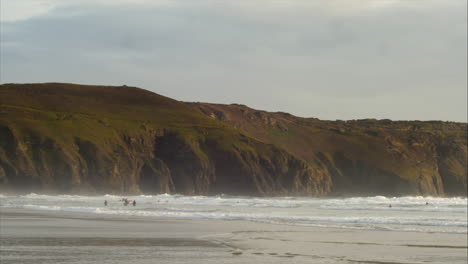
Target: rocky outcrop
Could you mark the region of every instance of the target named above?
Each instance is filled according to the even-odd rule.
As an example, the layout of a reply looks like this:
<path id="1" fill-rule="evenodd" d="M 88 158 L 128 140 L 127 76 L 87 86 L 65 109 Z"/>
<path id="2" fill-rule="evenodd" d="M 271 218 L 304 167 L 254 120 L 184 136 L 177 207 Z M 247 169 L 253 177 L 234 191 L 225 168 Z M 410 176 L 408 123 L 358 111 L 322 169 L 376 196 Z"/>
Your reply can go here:
<path id="1" fill-rule="evenodd" d="M 216 141 L 196 142 L 197 146 L 193 146 L 176 132 L 165 131 L 158 135 L 152 131 L 137 138 L 121 134 L 120 140 L 112 143 L 112 147 L 106 149 L 82 138 L 74 137 L 72 146 L 65 146 L 51 138 L 41 138 L 31 131 L 26 135 L 22 135 L 4 126 L 0 130 L 2 138 L 9 138 L 1 141 L 2 154 L 0 164 L 0 180 L 4 188 L 27 191 L 42 191 L 84 193 L 168 193 L 197 194 L 251 194 L 263 195 L 288 194 L 319 195 L 327 193 L 330 187 L 329 179 L 319 174 L 306 163 L 273 146 L 253 141 L 244 136 L 245 140 L 251 141 L 252 149 L 245 149 L 235 146 L 231 149 L 225 149 Z M 263 153 L 256 152 L 255 148 L 262 148 Z"/>
<path id="2" fill-rule="evenodd" d="M 297 195 L 323 195 L 330 191 L 330 177 L 276 146 L 258 141 L 231 127 L 195 112 L 184 104 L 137 88 L 84 86 L 61 84 L 37 84 L 33 85 L 2 85 L 0 95 L 0 188 L 4 191 L 42 191 L 62 193 L 167 193 L 200 194 Z"/>
<path id="3" fill-rule="evenodd" d="M 345 121 L 324 121 L 314 118 L 299 118 L 283 112 L 273 113 L 256 110 L 239 104 L 227 105 L 196 103 L 187 104 L 212 118 L 223 117 L 222 121 L 234 126 L 263 142 L 277 145 L 310 164 L 314 168 L 318 168 L 331 179 L 331 195 L 446 195 L 467 196 L 467 123 L 461 123 L 430 121 L 426 122 L 416 121 L 398 121 L 369 119 Z"/>
<path id="4" fill-rule="evenodd" d="M 453 137 L 446 137 L 438 141 L 435 147 L 436 155 L 436 167 L 441 178 L 442 184 L 446 193 L 450 195 L 465 196 L 467 195 L 467 146 L 466 141 L 461 138 Z"/>
<path id="5" fill-rule="evenodd" d="M 415 195 L 467 196 L 467 123 L 376 120 L 324 121 L 313 118 L 302 118 L 279 112 L 273 113 L 252 109 L 242 105 L 221 105 L 179 102 L 135 87 L 90 86 L 50 83 L 46 84 L 0 85 L 0 191 L 42 191 L 62 193 L 155 193 L 263 195 L 388 195 L 392 196 Z"/>

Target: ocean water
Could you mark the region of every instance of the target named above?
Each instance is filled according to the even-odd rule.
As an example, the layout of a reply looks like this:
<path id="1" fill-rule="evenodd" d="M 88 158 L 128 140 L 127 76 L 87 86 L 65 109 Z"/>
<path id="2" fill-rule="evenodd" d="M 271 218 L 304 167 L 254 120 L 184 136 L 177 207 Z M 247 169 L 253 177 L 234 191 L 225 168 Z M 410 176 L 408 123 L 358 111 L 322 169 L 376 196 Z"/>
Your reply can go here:
<path id="1" fill-rule="evenodd" d="M 92 196 L 58 195 L 54 196 L 30 193 L 26 195 L 0 195 L 0 208 L 9 208 L 57 211 L 112 215 L 127 215 L 149 217 L 196 219 L 242 220 L 283 225 L 291 225 L 332 228 L 441 233 L 455 233 L 466 234 L 468 225 L 467 220 L 467 198 L 409 197 L 385 197 L 381 196 L 371 197 L 337 198 L 281 197 L 266 198 L 237 196 L 189 196 L 164 194 L 156 195 L 126 196 L 130 200 L 136 200 L 136 206 L 129 205 L 125 207 L 120 200 L 124 197 L 114 195 Z M 108 200 L 108 206 L 104 206 L 104 200 Z"/>

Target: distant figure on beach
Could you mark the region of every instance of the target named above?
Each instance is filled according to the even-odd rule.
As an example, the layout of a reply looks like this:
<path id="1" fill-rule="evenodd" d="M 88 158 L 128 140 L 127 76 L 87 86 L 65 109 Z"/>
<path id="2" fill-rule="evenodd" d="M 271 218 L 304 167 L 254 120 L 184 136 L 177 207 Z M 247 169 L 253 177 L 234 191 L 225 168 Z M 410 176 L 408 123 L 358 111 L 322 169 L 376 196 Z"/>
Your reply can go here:
<path id="1" fill-rule="evenodd" d="M 426 201 L 426 205 L 429 205 L 428 201 L 427 203 Z"/>
<path id="2" fill-rule="evenodd" d="M 133 200 L 133 201 L 132 205 L 135 206 L 136 206 L 136 200 Z"/>
<path id="3" fill-rule="evenodd" d="M 107 200 L 104 201 L 104 206 L 107 206 L 108 204 Z"/>
<path id="4" fill-rule="evenodd" d="M 390 203 L 388 207 L 391 208 L 392 208 L 392 205 Z"/>

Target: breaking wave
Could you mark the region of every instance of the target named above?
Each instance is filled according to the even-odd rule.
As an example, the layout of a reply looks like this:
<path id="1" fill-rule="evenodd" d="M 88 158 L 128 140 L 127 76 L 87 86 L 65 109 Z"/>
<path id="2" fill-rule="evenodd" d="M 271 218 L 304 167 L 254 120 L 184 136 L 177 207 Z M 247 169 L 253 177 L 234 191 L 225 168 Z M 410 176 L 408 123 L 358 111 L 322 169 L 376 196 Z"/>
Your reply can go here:
<path id="1" fill-rule="evenodd" d="M 256 197 L 218 195 L 220 196 L 190 196 L 165 194 L 159 195 L 145 195 L 126 197 L 131 200 L 136 200 L 137 206 L 124 206 L 121 201 L 122 197 L 117 195 L 91 196 L 65 195 L 47 195 L 31 193 L 26 195 L 6 195 L 0 194 L 0 208 L 9 208 L 86 213 L 92 214 L 174 218 L 197 219 L 240 220 L 275 224 L 320 227 L 398 231 L 456 233 L 466 233 L 468 228 L 467 219 L 467 198 L 414 197 L 387 197 L 381 196 L 369 197 L 335 198 L 283 197 L 260 198 Z M 104 206 L 103 201 L 108 200 L 108 206 Z"/>

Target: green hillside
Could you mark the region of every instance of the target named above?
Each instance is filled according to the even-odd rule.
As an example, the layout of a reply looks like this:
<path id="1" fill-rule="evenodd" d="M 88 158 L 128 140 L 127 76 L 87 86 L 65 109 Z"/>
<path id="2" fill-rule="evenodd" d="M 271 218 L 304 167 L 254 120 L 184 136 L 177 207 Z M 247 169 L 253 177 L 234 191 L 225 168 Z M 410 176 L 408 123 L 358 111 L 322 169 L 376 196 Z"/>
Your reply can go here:
<path id="1" fill-rule="evenodd" d="M 467 185 L 467 123 L 431 121 L 398 121 L 369 119 L 345 121 L 325 121 L 312 118 L 299 118 L 286 113 L 274 113 L 256 110 L 242 105 L 227 105 L 196 103 L 188 104 L 213 119 L 219 120 L 237 127 L 260 141 L 277 145 L 294 155 L 306 161 L 314 167 L 321 168 L 331 177 L 332 185 L 331 193 L 363 195 L 375 194 L 402 195 L 426 194 L 433 195 L 466 195 Z"/>
<path id="2" fill-rule="evenodd" d="M 274 113 L 256 110 L 242 105 L 222 105 L 180 102 L 139 88 L 124 86 L 94 86 L 56 83 L 39 84 L 5 84 L 0 86 L 0 192 L 31 191 L 65 193 L 151 193 L 281 195 L 467 195 L 467 123 L 376 120 L 324 121 L 312 118 L 299 118 L 286 113 Z"/>
<path id="3" fill-rule="evenodd" d="M 209 118 L 183 103 L 134 87 L 89 86 L 69 84 L 48 83 L 44 84 L 5 84 L 0 86 L 0 179 L 4 190 L 36 190 L 63 192 L 173 192 L 191 194 L 232 193 L 264 194 L 271 193 L 298 193 L 319 195 L 328 192 L 328 179 L 316 171 L 305 162 L 270 144 L 263 143 L 248 136 L 228 124 Z"/>

